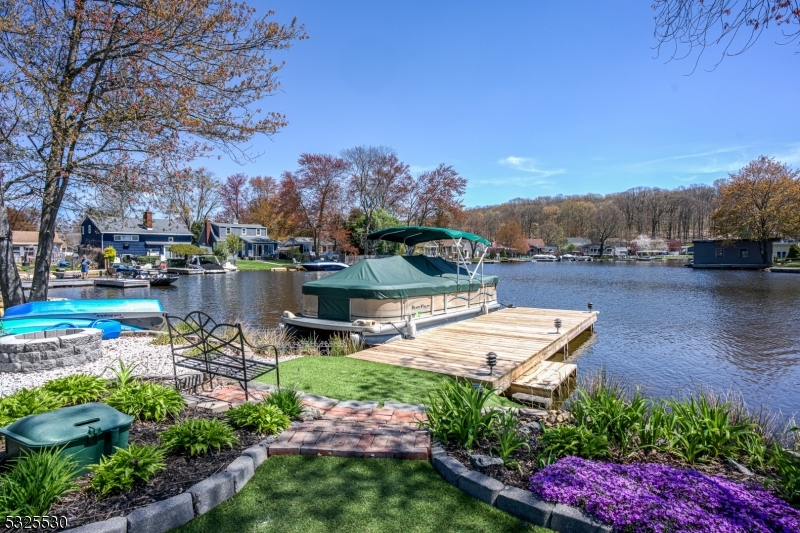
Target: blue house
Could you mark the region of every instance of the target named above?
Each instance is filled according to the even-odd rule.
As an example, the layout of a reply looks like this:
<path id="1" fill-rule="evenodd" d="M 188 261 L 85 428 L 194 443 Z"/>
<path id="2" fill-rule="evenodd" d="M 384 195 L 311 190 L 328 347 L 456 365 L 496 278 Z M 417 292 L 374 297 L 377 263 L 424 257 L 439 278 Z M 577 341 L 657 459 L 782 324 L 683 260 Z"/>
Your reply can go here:
<path id="1" fill-rule="evenodd" d="M 81 224 L 81 247 L 94 247 L 102 249 L 111 246 L 115 248 L 119 257 L 126 259 L 149 255 L 163 255 L 169 257 L 169 248 L 175 244 L 192 244 L 192 233 L 181 222 L 153 219 L 153 214 L 148 210 L 143 215 L 142 219 L 117 217 L 109 217 L 87 216 Z"/>
<path id="2" fill-rule="evenodd" d="M 279 242 L 268 237 L 266 227 L 256 224 L 242 224 L 236 223 L 232 224 L 216 222 L 206 220 L 204 228 L 199 238 L 198 245 L 213 250 L 214 245 L 221 241 L 225 241 L 229 235 L 237 235 L 243 242 L 243 249 L 238 253 L 238 257 L 259 258 L 266 258 L 276 255 Z"/>
<path id="3" fill-rule="evenodd" d="M 718 240 L 693 240 L 694 260 L 693 267 L 698 268 L 747 269 L 757 269 L 766 268 L 772 260 L 773 253 L 772 248 L 774 242 L 770 241 L 765 242 L 767 262 L 762 258 L 761 244 L 757 241 L 741 240 L 728 243 Z"/>

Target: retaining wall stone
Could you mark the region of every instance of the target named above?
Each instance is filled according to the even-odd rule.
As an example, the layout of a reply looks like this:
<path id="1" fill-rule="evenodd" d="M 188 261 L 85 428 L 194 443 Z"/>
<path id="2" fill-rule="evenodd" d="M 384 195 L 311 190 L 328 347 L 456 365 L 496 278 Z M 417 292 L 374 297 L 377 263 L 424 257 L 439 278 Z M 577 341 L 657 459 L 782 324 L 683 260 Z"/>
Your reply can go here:
<path id="1" fill-rule="evenodd" d="M 66 329 L 44 331 L 26 334 L 6 336 L 0 339 L 0 372 L 25 372 L 49 370 L 67 366 L 72 366 L 94 361 L 102 356 L 102 330 L 93 328 L 64 328 Z"/>
<path id="2" fill-rule="evenodd" d="M 127 519 L 124 517 L 117 517 L 107 520 L 93 523 L 63 531 L 63 533 L 127 533 L 128 523 Z"/>
<path id="3" fill-rule="evenodd" d="M 242 453 L 243 456 L 249 456 L 252 460 L 254 469 L 256 469 L 266 460 L 268 455 L 267 448 L 263 447 L 259 445 L 256 445 L 246 449 Z"/>
<path id="4" fill-rule="evenodd" d="M 431 461 L 434 468 L 446 481 L 453 485 L 458 486 L 458 480 L 460 475 L 468 470 L 466 467 L 456 460 L 446 455 L 440 456 L 432 455 Z"/>
<path id="5" fill-rule="evenodd" d="M 612 533 L 613 529 L 610 525 L 606 525 L 596 520 L 581 510 L 573 507 L 562 504 L 555 504 L 551 517 L 550 528 L 562 533 Z"/>
<path id="6" fill-rule="evenodd" d="M 551 516 L 555 505 L 540 499 L 534 493 L 514 487 L 507 486 L 498 494 L 495 504 L 497 508 L 517 517 L 539 526 L 546 527 L 550 527 Z"/>
<path id="7" fill-rule="evenodd" d="M 498 495 L 505 487 L 503 483 L 481 473 L 473 470 L 468 470 L 460 475 L 458 479 L 458 488 L 478 499 L 493 506 Z"/>
<path id="8" fill-rule="evenodd" d="M 188 491 L 163 501 L 153 503 L 145 507 L 133 511 L 127 517 L 128 529 L 127 533 L 164 533 L 187 523 L 194 518 L 194 512 L 192 496 Z"/>
<path id="9" fill-rule="evenodd" d="M 235 488 L 235 492 L 239 492 L 244 486 L 254 475 L 254 464 L 252 458 L 249 456 L 240 456 L 227 467 L 226 471 L 232 474 L 234 478 Z"/>
<path id="10" fill-rule="evenodd" d="M 234 475 L 229 472 L 220 472 L 190 487 L 187 491 L 192 497 L 194 507 L 194 511 L 197 516 L 204 514 L 231 497 L 235 494 L 235 490 Z"/>

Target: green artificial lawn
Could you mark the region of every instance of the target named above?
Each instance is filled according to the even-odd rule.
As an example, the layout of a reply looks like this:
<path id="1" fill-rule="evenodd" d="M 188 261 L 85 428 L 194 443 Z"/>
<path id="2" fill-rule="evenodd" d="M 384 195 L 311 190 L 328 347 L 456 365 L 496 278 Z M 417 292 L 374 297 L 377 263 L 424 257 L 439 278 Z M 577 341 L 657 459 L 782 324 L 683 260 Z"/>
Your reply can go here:
<path id="1" fill-rule="evenodd" d="M 421 404 L 426 403 L 428 393 L 438 386 L 445 379 L 451 379 L 439 374 L 385 364 L 342 357 L 315 356 L 295 359 L 280 363 L 281 385 L 305 392 L 342 400 L 391 401 Z M 520 406 L 504 397 L 493 395 L 486 403 L 490 406 Z M 275 384 L 275 372 L 258 379 L 266 383 Z"/>
<path id="2" fill-rule="evenodd" d="M 326 457 L 279 456 L 268 459 L 239 494 L 183 527 L 176 529 L 172 533 L 270 533 L 298 532 L 309 533 L 411 533 L 418 532 L 547 533 L 551 530 L 530 525 L 471 497 L 442 480 L 428 462 L 381 459 L 350 459 Z"/>
<path id="3" fill-rule="evenodd" d="M 272 260 L 268 261 L 248 260 L 237 260 L 236 265 L 239 271 L 267 271 L 279 267 L 283 268 L 292 266 L 293 264 L 291 260 Z"/>

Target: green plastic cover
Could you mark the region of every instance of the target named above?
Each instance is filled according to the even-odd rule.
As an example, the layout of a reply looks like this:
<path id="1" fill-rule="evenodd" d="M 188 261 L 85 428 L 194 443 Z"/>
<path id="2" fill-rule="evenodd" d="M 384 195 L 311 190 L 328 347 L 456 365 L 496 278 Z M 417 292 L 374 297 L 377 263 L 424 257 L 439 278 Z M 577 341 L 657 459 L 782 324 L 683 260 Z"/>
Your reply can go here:
<path id="1" fill-rule="evenodd" d="M 7 426 L 0 429 L 0 433 L 29 446 L 57 446 L 122 427 L 130 426 L 134 418 L 122 413 L 107 405 L 100 403 L 88 403 L 80 405 L 68 407 L 40 414 L 27 416 Z"/>
<path id="2" fill-rule="evenodd" d="M 410 226 L 388 228 L 372 232 L 368 234 L 368 239 L 373 240 L 383 240 L 401 243 L 412 246 L 418 244 L 438 240 L 463 238 L 469 241 L 478 242 L 487 246 L 491 245 L 490 241 L 472 233 L 452 229 L 433 227 Z"/>
<path id="3" fill-rule="evenodd" d="M 396 256 L 379 259 L 366 259 L 324 278 L 305 283 L 302 288 L 302 294 L 323 297 L 319 299 L 319 316 L 328 315 L 327 309 L 323 312 L 324 306 L 333 306 L 331 313 L 346 318 L 335 318 L 346 320 L 349 313 L 349 298 L 382 299 L 395 299 L 448 293 L 479 289 L 483 285 L 497 285 L 498 277 L 477 274 L 469 281 L 469 273 L 463 268 L 457 269 L 456 265 L 443 259 L 418 255 L 416 256 Z M 339 298 L 341 302 L 328 302 L 329 298 Z"/>

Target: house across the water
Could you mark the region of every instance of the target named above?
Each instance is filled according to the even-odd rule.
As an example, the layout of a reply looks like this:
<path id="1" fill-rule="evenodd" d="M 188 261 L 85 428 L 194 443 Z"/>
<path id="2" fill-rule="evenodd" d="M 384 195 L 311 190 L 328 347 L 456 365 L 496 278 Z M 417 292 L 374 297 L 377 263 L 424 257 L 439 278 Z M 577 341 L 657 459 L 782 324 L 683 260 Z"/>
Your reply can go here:
<path id="1" fill-rule="evenodd" d="M 193 235 L 181 222 L 153 218 L 153 213 L 149 210 L 144 212 L 142 219 L 133 218 L 113 217 L 87 216 L 81 224 L 81 247 L 93 247 L 103 249 L 110 246 L 116 249 L 117 255 L 124 260 L 148 255 L 169 256 L 169 250 L 172 245 L 179 244 L 191 244 Z"/>
<path id="2" fill-rule="evenodd" d="M 35 259 L 38 246 L 39 233 L 36 231 L 13 231 L 11 236 L 14 261 L 17 263 L 32 263 Z M 64 243 L 57 233 L 55 233 L 51 255 L 51 261 L 57 261 L 65 257 Z"/>
<path id="3" fill-rule="evenodd" d="M 217 243 L 226 240 L 229 235 L 237 235 L 242 241 L 242 250 L 236 254 L 243 258 L 270 258 L 276 256 L 279 242 L 268 237 L 266 228 L 258 224 L 223 223 L 206 220 L 204 228 L 198 240 L 198 246 L 206 247 L 212 250 Z"/>
<path id="4" fill-rule="evenodd" d="M 773 256 L 773 241 L 765 242 L 767 263 L 763 259 L 761 251 L 761 245 L 758 241 L 742 240 L 725 243 L 719 240 L 693 240 L 694 254 L 694 268 L 748 269 L 759 269 L 767 267 Z"/>

